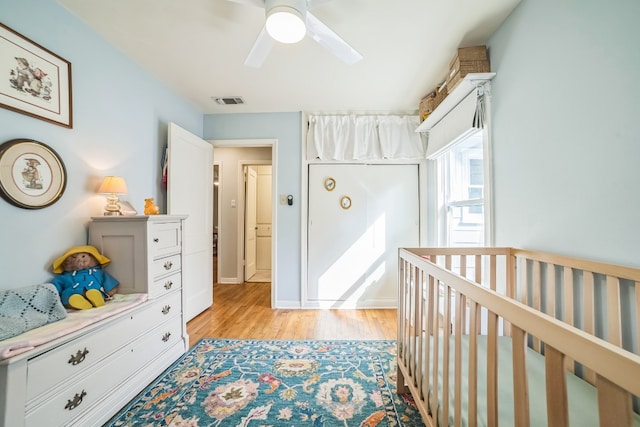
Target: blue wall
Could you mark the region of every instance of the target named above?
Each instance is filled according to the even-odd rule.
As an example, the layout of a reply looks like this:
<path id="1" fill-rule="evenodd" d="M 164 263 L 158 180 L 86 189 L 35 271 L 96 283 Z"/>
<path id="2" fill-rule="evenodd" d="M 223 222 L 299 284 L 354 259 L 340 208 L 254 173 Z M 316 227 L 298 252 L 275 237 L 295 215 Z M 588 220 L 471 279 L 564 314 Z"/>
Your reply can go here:
<path id="1" fill-rule="evenodd" d="M 66 190 L 61 199 L 52 206 L 37 210 L 19 209 L 0 199 L 0 290 L 43 282 L 51 278 L 51 262 L 70 247 L 86 243 L 86 226 L 91 216 L 102 215 L 105 198 L 95 193 L 104 175 L 122 175 L 127 181 L 129 194 L 124 197 L 141 213 L 145 197 L 154 197 L 163 205 L 164 199 L 160 178 L 162 146 L 166 143 L 167 125 L 170 120 L 201 137 L 203 112 L 174 94 L 53 0 L 0 0 L 0 22 L 72 63 L 73 129 L 69 129 L 8 110 L 0 108 L 0 143 L 17 138 L 33 139 L 49 145 L 60 155 L 66 167 L 68 178 Z M 0 78 L 8 78 L 9 69 L 2 69 Z"/>
<path id="2" fill-rule="evenodd" d="M 591 0 L 524 0 L 489 41 L 492 68 L 499 73 L 493 84 L 492 120 L 493 127 L 495 243 L 557 252 L 640 266 L 637 255 L 640 229 L 636 224 L 640 207 L 637 186 L 640 181 L 640 119 L 640 51 L 637 47 L 640 28 L 634 21 L 640 14 L 640 1 L 616 0 L 614 8 L 607 2 Z M 68 129 L 0 108 L 0 143 L 15 138 L 30 138 L 46 143 L 59 153 L 67 168 L 68 182 L 65 194 L 56 204 L 42 210 L 22 210 L 0 200 L 0 289 L 24 286 L 50 278 L 50 263 L 70 246 L 86 243 L 86 225 L 92 215 L 101 215 L 104 197 L 94 194 L 104 174 L 124 175 L 130 188 L 126 198 L 141 212 L 144 197 L 156 197 L 162 206 L 164 198 L 160 183 L 161 150 L 166 140 L 167 123 L 171 121 L 205 139 L 278 139 L 277 194 L 293 194 L 296 201 L 301 202 L 301 113 L 204 115 L 197 108 L 177 96 L 53 0 L 0 0 L 0 22 L 72 62 L 74 129 Z M 300 301 L 301 210 L 299 202 L 292 207 L 278 205 L 277 300 Z"/>
<path id="3" fill-rule="evenodd" d="M 276 257 L 276 293 L 275 298 L 279 306 L 299 306 L 301 297 L 300 292 L 301 269 L 300 262 L 301 238 L 301 203 L 302 113 L 227 114 L 205 115 L 203 137 L 208 140 L 261 139 L 277 139 L 276 165 L 277 171 L 274 171 L 278 194 L 291 194 L 294 198 L 294 206 L 277 204 L 276 239 L 278 243 Z"/>
<path id="4" fill-rule="evenodd" d="M 492 69 L 497 72 L 492 96 L 495 212 L 495 243 L 584 257 L 622 264 L 640 266 L 639 250 L 640 234 L 640 199 L 638 192 L 640 177 L 640 52 L 638 47 L 640 4 L 637 0 L 596 1 L 570 0 L 524 0 L 490 40 L 489 47 Z"/>

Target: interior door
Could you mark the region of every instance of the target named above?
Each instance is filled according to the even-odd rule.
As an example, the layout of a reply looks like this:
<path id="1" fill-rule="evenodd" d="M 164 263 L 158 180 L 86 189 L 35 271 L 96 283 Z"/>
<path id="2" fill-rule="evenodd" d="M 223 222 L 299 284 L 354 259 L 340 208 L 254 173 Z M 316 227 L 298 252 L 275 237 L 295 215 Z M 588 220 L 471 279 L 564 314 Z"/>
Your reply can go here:
<path id="1" fill-rule="evenodd" d="M 397 304 L 397 251 L 399 247 L 416 247 L 419 243 L 419 212 L 418 165 L 379 165 L 345 164 L 324 165 L 312 164 L 309 168 L 308 280 L 307 298 L 310 303 L 334 306 L 372 308 L 395 308 Z"/>
<path id="2" fill-rule="evenodd" d="M 168 214 L 181 214 L 188 215 L 183 234 L 183 286 L 185 299 L 184 306 L 187 321 L 212 305 L 213 301 L 213 151 L 212 145 L 173 123 L 169 123 L 168 134 L 168 153 L 167 208 Z"/>
<path id="3" fill-rule="evenodd" d="M 244 277 L 245 281 L 256 274 L 256 252 L 257 208 L 257 169 L 253 166 L 246 166 L 246 174 L 245 211 L 245 268 Z"/>
<path id="4" fill-rule="evenodd" d="M 271 268 L 272 224 L 272 165 L 260 165 L 258 168 L 257 193 L 256 202 L 257 206 L 256 221 L 256 271 L 269 272 Z"/>

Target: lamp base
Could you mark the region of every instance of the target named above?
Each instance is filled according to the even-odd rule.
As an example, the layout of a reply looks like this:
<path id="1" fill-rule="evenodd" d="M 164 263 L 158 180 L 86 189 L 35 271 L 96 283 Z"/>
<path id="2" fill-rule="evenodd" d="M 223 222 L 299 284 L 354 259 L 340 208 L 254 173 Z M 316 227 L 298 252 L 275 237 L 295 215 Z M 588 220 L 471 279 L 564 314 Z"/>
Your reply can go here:
<path id="1" fill-rule="evenodd" d="M 121 214 L 120 212 L 116 211 L 105 211 L 103 215 L 106 216 L 120 216 Z"/>

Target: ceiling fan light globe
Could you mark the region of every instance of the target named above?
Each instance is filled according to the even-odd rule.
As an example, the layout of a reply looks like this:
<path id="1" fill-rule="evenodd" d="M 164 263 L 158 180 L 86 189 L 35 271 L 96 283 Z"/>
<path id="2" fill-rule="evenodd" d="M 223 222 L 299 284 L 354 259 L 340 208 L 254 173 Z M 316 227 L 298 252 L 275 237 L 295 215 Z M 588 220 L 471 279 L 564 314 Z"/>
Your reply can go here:
<path id="1" fill-rule="evenodd" d="M 306 35 L 306 28 L 303 16 L 299 11 L 294 8 L 286 6 L 278 6 L 270 9 L 267 14 L 266 25 L 266 29 L 269 35 L 278 42 L 285 43 L 297 43 Z"/>

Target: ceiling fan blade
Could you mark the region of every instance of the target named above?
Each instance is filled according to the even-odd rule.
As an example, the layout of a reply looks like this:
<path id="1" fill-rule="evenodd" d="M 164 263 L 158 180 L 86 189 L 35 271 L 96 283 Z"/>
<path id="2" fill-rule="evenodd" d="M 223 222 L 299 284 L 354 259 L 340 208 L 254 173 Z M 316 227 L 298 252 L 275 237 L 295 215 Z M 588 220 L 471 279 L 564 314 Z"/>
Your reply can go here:
<path id="1" fill-rule="evenodd" d="M 351 65 L 361 60 L 363 56 L 348 44 L 333 31 L 324 24 L 311 13 L 307 12 L 306 18 L 307 34 L 317 42 L 337 57 L 347 64 Z"/>
<path id="2" fill-rule="evenodd" d="M 264 25 L 244 63 L 246 65 L 255 68 L 260 68 L 276 42 L 268 34 Z"/>

